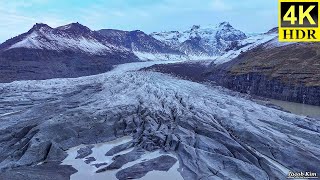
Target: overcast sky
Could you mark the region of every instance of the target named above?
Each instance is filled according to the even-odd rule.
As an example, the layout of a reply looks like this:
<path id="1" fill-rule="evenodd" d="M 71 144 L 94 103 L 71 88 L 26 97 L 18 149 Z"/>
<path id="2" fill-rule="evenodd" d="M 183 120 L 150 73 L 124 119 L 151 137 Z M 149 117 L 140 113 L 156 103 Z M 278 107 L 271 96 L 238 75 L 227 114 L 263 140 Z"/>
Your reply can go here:
<path id="1" fill-rule="evenodd" d="M 173 30 L 181 30 L 186 29 L 194 25 L 214 25 L 224 21 L 229 21 L 234 27 L 246 32 L 263 32 L 277 26 L 277 0 L 0 0 L 0 42 L 27 31 L 36 23 L 45 23 L 53 27 L 55 27 L 73 22 L 78 22 L 94 30 L 105 28 L 128 30 L 134 30 L 138 29 L 148 33 L 156 31 Z"/>

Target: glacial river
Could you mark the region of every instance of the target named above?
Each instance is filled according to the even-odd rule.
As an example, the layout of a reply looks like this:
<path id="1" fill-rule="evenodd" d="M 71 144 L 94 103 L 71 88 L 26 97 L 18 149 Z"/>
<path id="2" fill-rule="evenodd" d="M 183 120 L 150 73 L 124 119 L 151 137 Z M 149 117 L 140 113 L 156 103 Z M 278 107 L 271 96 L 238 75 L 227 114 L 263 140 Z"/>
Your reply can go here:
<path id="1" fill-rule="evenodd" d="M 270 99 L 269 98 L 269 102 L 273 104 L 281 107 L 285 110 L 290 111 L 290 112 L 295 114 L 308 116 L 313 117 L 320 118 L 320 106 L 307 105 L 305 104 L 291 102 L 278 100 Z"/>

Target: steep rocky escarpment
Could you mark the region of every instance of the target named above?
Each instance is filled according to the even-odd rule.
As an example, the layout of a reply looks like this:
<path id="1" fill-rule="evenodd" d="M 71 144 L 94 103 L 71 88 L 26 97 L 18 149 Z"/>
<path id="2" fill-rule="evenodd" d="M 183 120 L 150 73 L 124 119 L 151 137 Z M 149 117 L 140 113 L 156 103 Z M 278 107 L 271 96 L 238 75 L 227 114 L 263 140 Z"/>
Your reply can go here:
<path id="1" fill-rule="evenodd" d="M 291 44 L 278 47 L 272 47 L 272 41 L 242 54 L 235 59 L 222 65 L 212 65 L 211 69 L 207 72 L 208 79 L 216 81 L 219 84 L 230 89 L 245 93 L 271 98 L 314 105 L 320 105 L 320 80 L 319 45 L 315 44 Z"/>
<path id="2" fill-rule="evenodd" d="M 180 165 L 179 172 L 184 179 L 282 179 L 286 176 L 287 170 L 300 171 L 311 170 L 319 173 L 320 155 L 318 151 L 320 144 L 319 134 L 320 126 L 319 122 L 308 118 L 294 115 L 259 105 L 249 100 L 229 94 L 219 89 L 153 72 L 134 71 L 150 65 L 136 63 L 122 65 L 110 72 L 96 76 L 65 80 L 61 79 L 40 81 L 17 82 L 0 85 L 1 96 L 0 113 L 0 167 L 2 172 L 0 177 L 13 172 L 27 172 L 36 174 L 35 169 L 44 169 L 49 172 L 50 168 L 62 161 L 67 155 L 66 150 L 84 143 L 90 146 L 80 152 L 85 156 L 90 153 L 91 145 L 114 140 L 126 136 L 132 136 L 132 141 L 104 153 L 108 155 L 113 155 L 121 150 L 134 148 L 130 151 L 116 156 L 111 163 L 97 169 L 105 168 L 102 173 L 110 173 L 111 169 L 117 172 L 116 177 L 124 179 L 134 176 L 138 178 L 150 170 L 165 170 L 176 161 L 169 157 L 159 157 L 165 164 L 155 164 L 159 159 L 131 165 L 124 169 L 120 169 L 123 165 L 133 161 L 143 154 L 160 150 L 175 154 Z M 56 179 L 61 179 L 76 171 L 70 167 Z M 286 170 L 282 170 L 276 163 L 281 164 Z M 132 175 L 133 171 L 141 173 Z M 148 169 L 142 170 L 147 165 Z"/>
<path id="3" fill-rule="evenodd" d="M 256 95 L 268 98 L 276 99 L 286 101 L 294 102 L 320 106 L 320 86 L 306 86 L 302 84 L 297 84 L 293 85 L 291 84 L 287 84 L 282 81 L 277 79 L 273 79 L 267 76 L 263 75 L 259 73 L 251 73 L 239 75 L 233 75 L 223 71 L 219 71 L 216 75 L 212 76 L 212 74 L 209 79 L 214 81 L 218 84 L 229 89 L 243 93 L 251 94 L 252 95 Z"/>

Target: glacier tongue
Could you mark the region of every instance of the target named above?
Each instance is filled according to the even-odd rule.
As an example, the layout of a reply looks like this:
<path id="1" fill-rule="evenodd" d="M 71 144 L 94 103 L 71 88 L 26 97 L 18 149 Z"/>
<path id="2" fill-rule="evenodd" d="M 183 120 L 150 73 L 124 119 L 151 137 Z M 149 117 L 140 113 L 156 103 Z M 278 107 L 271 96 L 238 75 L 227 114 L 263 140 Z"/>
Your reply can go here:
<path id="1" fill-rule="evenodd" d="M 121 153 L 106 165 L 102 173 L 116 172 L 116 177 L 131 177 L 130 168 L 134 169 L 141 173 L 134 175 L 139 176 L 145 173 L 143 168 L 160 169 L 173 168 L 169 158 L 158 164 L 155 158 L 133 167 L 125 166 L 152 152 L 165 151 L 176 155 L 180 166 L 178 170 L 184 179 L 283 179 L 287 176 L 270 159 L 286 168 L 298 172 L 308 170 L 319 172 L 320 156 L 320 122 L 306 117 L 291 114 L 260 105 L 217 87 L 212 87 L 154 72 L 137 71 L 142 68 L 150 66 L 159 62 L 138 63 L 124 64 L 105 74 L 73 79 L 57 79 L 42 81 L 23 81 L 6 84 L 0 84 L 0 91 L 2 95 L 0 114 L 19 112 L 1 117 L 0 126 L 1 149 L 0 160 L 0 168 L 15 167 L 37 164 L 44 161 L 50 163 L 64 160 L 67 155 L 66 151 L 81 144 L 94 144 L 109 142 L 125 136 L 132 136 L 133 147 L 125 145 L 118 147 Z M 12 141 L 5 138 L 10 136 L 15 137 Z M 10 156 L 14 152 L 15 156 Z"/>
<path id="2" fill-rule="evenodd" d="M 165 53 L 153 53 L 145 52 L 133 51 L 134 54 L 142 61 L 161 61 L 159 60 L 166 61 L 174 61 L 178 62 L 180 61 L 184 61 L 188 60 L 188 57 L 184 55 L 175 54 Z"/>

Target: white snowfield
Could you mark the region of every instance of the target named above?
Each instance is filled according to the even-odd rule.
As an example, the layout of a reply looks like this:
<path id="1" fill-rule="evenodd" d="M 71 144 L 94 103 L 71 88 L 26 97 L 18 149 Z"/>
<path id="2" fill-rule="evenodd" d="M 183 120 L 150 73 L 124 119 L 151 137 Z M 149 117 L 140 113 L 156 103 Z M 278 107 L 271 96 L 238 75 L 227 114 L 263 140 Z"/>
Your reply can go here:
<path id="1" fill-rule="evenodd" d="M 212 126 L 219 126 L 227 127 L 236 131 L 234 137 L 243 146 L 248 145 L 247 149 L 252 148 L 255 156 L 266 160 L 281 172 L 284 169 L 290 169 L 290 167 L 285 167 L 281 161 L 286 161 L 271 153 L 261 143 L 270 143 L 274 149 L 284 149 L 283 144 L 290 145 L 290 149 L 281 151 L 293 155 L 297 155 L 297 149 L 303 149 L 304 155 L 314 154 L 315 158 L 319 155 L 320 144 L 313 142 L 319 137 L 319 133 L 314 130 L 302 127 L 306 126 L 320 127 L 320 123 L 307 118 L 303 116 L 299 116 L 263 106 L 218 87 L 212 87 L 202 84 L 180 79 L 167 75 L 155 72 L 137 71 L 142 68 L 161 63 L 173 63 L 171 62 L 144 62 L 140 63 L 132 63 L 120 65 L 113 70 L 103 74 L 93 76 L 70 79 L 57 79 L 37 81 L 23 81 L 4 84 L 0 84 L 0 90 L 5 89 L 8 91 L 16 92 L 15 96 L 5 97 L 4 101 L 13 101 L 18 99 L 19 101 L 44 99 L 74 92 L 79 87 L 85 85 L 96 86 L 100 86 L 100 91 L 90 94 L 81 94 L 82 101 L 81 111 L 94 115 L 104 112 L 104 109 L 127 106 L 139 106 L 140 103 L 156 112 L 160 111 L 166 114 L 171 114 L 173 110 L 177 116 L 193 113 L 193 117 L 199 117 L 199 124 L 207 124 L 208 128 Z M 218 168 L 221 159 L 205 159 L 210 156 L 205 156 L 209 150 L 198 149 L 197 154 L 203 158 L 199 163 L 203 163 Z M 262 180 L 268 177 L 264 171 L 258 171 L 256 167 L 243 161 L 241 168 L 245 167 L 252 168 Z M 75 151 L 71 150 L 68 159 L 63 163 L 73 165 L 76 169 L 80 170 L 79 176 L 83 167 L 79 167 L 72 159 Z M 0 129 L 21 122 L 8 118 L 2 120 L 2 125 Z M 234 168 L 227 168 L 220 171 L 231 178 L 237 179 L 238 176 L 233 172 Z M 210 145 L 213 149 L 222 147 L 220 143 Z M 234 162 L 240 163 L 240 160 L 233 158 Z M 258 142 L 254 141 L 250 136 L 257 138 Z M 93 169 L 89 170 L 84 172 L 92 173 Z M 184 144 L 190 148 L 192 144 Z M 185 123 L 191 123 L 193 120 L 189 120 Z M 282 164 L 281 169 L 276 164 Z M 9 112 L 0 112 L 1 115 Z M 220 119 L 218 125 L 216 119 Z M 293 163 L 288 160 L 287 164 Z M 195 136 L 200 138 L 200 134 Z M 226 148 L 225 152 L 230 152 Z M 78 177 L 76 173 L 73 177 Z M 182 173 L 181 168 L 178 172 Z M 79 178 L 71 178 L 75 180 Z M 304 161 L 301 163 L 308 163 Z"/>

